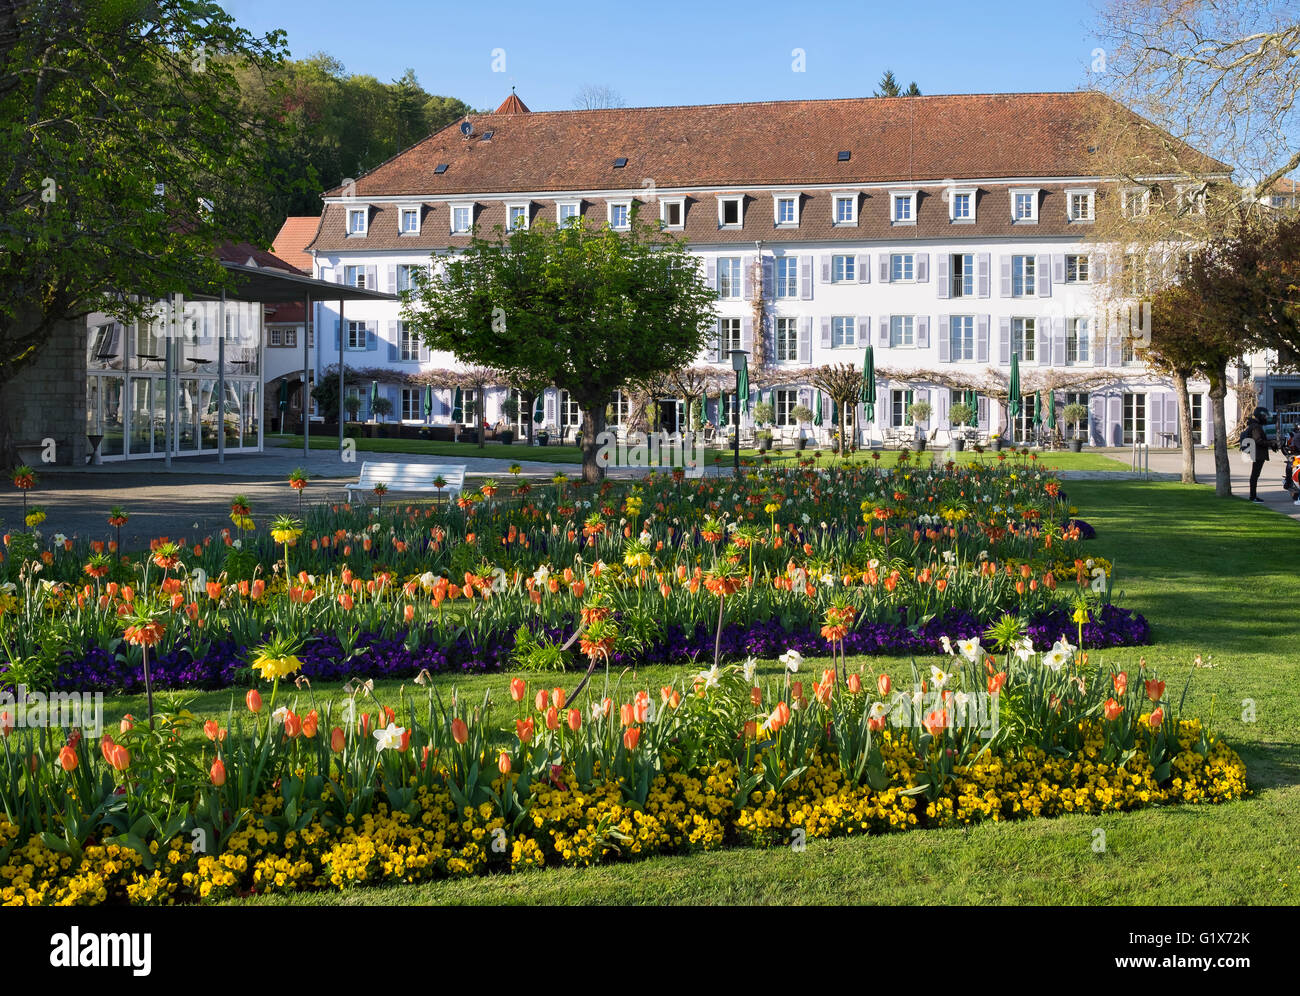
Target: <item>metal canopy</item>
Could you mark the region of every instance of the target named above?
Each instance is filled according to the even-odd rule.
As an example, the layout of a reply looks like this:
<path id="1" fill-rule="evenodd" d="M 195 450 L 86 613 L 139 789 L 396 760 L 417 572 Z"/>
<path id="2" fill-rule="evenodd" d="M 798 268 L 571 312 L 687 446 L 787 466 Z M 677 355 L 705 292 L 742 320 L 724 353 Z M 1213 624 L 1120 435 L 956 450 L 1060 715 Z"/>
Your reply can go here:
<path id="1" fill-rule="evenodd" d="M 305 275 L 270 267 L 258 267 L 226 262 L 221 265 L 235 276 L 233 285 L 225 290 L 225 300 L 230 301 L 273 303 L 301 302 L 309 295 L 313 300 L 330 301 L 354 300 L 397 301 L 397 295 L 335 282 L 321 280 Z M 204 292 L 188 291 L 187 298 L 194 300 L 221 300 L 221 288 Z"/>

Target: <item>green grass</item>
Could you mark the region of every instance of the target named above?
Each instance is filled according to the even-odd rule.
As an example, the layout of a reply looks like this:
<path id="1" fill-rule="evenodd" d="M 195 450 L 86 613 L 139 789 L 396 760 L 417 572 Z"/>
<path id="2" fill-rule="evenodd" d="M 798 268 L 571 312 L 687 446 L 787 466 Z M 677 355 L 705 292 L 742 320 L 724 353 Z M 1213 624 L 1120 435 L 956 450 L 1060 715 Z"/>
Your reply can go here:
<path id="1" fill-rule="evenodd" d="M 1201 716 L 1239 750 L 1247 764 L 1254 798 L 1222 806 L 1173 806 L 1107 816 L 1081 816 L 812 842 L 804 852 L 737 850 L 578 869 L 247 901 L 315 905 L 706 903 L 710 904 L 894 903 L 1189 904 L 1294 904 L 1300 884 L 1300 856 L 1294 840 L 1300 803 L 1300 714 L 1295 647 L 1300 640 L 1300 577 L 1295 561 L 1300 525 L 1263 507 L 1215 498 L 1210 489 L 1175 484 L 1096 480 L 1069 482 L 1069 496 L 1098 531 L 1095 552 L 1115 560 L 1119 603 L 1143 612 L 1153 624 L 1154 645 L 1105 652 L 1105 657 L 1134 667 L 1140 655 L 1161 672 L 1176 703 L 1186 684 L 1185 714 Z M 905 658 L 858 658 L 852 665 L 866 673 L 884 670 L 900 677 L 910 669 Z M 506 685 L 509 675 L 455 677 L 455 684 L 474 695 Z M 224 709 L 232 696 L 227 692 L 186 696 L 199 710 Z M 674 669 L 650 668 L 624 682 L 654 687 Z M 140 699 L 116 699 L 109 710 L 143 712 Z M 1105 831 L 1105 853 L 1092 850 L 1097 829 Z"/>
<path id="2" fill-rule="evenodd" d="M 530 447 L 522 444 L 507 446 L 488 442 L 482 449 L 476 444 L 406 439 L 358 438 L 354 440 L 358 452 L 434 455 L 463 458 L 483 458 L 524 462 L 581 463 L 581 450 L 573 446 Z M 1102 454 L 1088 452 L 1074 453 L 1063 451 L 1039 453 L 1039 463 L 1046 468 L 1065 470 L 1128 471 L 1129 466 Z M 790 465 L 814 457 L 812 448 L 800 453 L 791 449 L 775 450 L 764 454 L 755 449 L 741 449 L 741 459 L 757 462 L 767 457 L 773 465 Z M 733 450 L 708 448 L 705 452 L 705 466 L 717 464 L 726 467 L 732 464 Z M 992 453 L 979 454 L 968 451 L 956 454 L 957 463 L 965 464 L 980 460 L 992 461 L 998 458 Z M 266 439 L 291 448 L 302 446 L 302 435 L 268 435 Z M 312 436 L 310 449 L 333 450 L 337 448 L 337 437 Z M 882 466 L 896 466 L 899 455 L 898 450 L 879 450 Z M 911 459 L 925 462 L 948 458 L 940 452 L 911 453 Z M 826 449 L 818 461 L 821 466 L 841 462 Z M 871 459 L 869 453 L 858 453 L 851 458 L 858 461 Z M 1007 459 L 1020 459 L 1009 454 Z"/>

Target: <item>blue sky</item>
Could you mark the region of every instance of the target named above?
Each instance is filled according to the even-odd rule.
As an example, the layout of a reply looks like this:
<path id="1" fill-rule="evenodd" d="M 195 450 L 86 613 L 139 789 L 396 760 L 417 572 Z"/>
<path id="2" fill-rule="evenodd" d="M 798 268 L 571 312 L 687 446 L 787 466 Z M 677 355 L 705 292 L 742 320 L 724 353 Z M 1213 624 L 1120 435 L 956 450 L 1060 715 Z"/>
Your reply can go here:
<path id="1" fill-rule="evenodd" d="M 902 2 L 798 2 L 628 3 L 573 0 L 564 3 L 480 2 L 437 4 L 372 0 L 224 0 L 223 5 L 249 30 L 285 29 L 295 58 L 325 50 L 351 71 L 390 80 L 411 66 L 428 92 L 459 97 L 479 109 L 492 109 L 515 87 L 533 110 L 568 109 L 582 84 L 609 85 L 632 106 L 871 95 L 882 71 L 890 67 L 903 85 L 914 79 L 925 93 L 1070 90 L 1087 82 L 1094 12 L 1087 0 L 1006 0 L 978 3 L 937 0 Z M 796 47 L 805 52 L 805 72 L 793 71 Z M 504 53 L 504 71 L 493 71 L 494 49 Z"/>

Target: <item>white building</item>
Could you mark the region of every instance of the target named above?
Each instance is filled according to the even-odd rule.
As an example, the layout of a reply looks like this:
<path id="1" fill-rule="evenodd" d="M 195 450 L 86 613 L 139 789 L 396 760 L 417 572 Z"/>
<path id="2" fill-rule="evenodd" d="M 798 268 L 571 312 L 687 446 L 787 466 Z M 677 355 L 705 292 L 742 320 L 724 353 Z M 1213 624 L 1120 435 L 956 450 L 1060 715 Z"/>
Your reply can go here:
<path id="1" fill-rule="evenodd" d="M 877 410 L 851 412 L 860 441 L 879 441 L 887 428 L 904 424 L 909 400 L 929 400 L 934 412 L 925 429 L 944 440 L 950 405 L 963 389 L 977 389 L 980 427 L 987 433 L 1005 429 L 1005 409 L 987 396 L 1006 386 L 1012 352 L 1018 355 L 1023 391 L 1053 390 L 1057 408 L 1076 400 L 1090 409 L 1089 440 L 1096 445 L 1175 445 L 1179 429 L 1171 383 L 1144 368 L 1118 330 L 1097 318 L 1096 284 L 1107 254 L 1090 237 L 1098 212 L 1120 208 L 1126 195 L 1089 170 L 1088 123 L 1102 97 L 1087 92 L 883 98 L 531 113 L 514 94 L 496 111 L 447 127 L 353 182 L 327 192 L 319 228 L 308 247 L 315 277 L 388 292 L 402 291 L 412 270 L 468 244 L 471 232 L 575 217 L 627 228 L 633 207 L 689 241 L 719 297 L 717 337 L 699 361 L 725 368 L 732 348 L 750 352 L 752 388 L 775 393 L 778 425 L 788 424 L 795 404 L 813 404 L 812 370 L 830 362 L 861 366 L 869 342 L 879 376 Z M 448 422 L 449 392 L 436 392 L 431 414 L 423 407 L 421 374 L 459 367 L 455 356 L 429 353 L 401 324 L 398 303 L 365 301 L 347 305 L 344 324 L 328 303 L 316 304 L 315 377 L 339 362 L 377 380 L 403 422 Z M 563 428 L 579 416 L 561 393 L 549 390 L 543 422 Z M 1206 385 L 1192 386 L 1196 443 L 1211 442 Z M 684 416 L 679 399 L 658 399 L 662 425 L 676 429 Z M 507 390 L 490 390 L 485 415 L 495 422 Z M 611 399 L 616 422 L 626 418 L 626 399 Z M 1033 408 L 1025 404 L 1016 438 L 1022 438 Z M 1207 160 L 1207 173 L 1227 175 L 1228 167 Z"/>

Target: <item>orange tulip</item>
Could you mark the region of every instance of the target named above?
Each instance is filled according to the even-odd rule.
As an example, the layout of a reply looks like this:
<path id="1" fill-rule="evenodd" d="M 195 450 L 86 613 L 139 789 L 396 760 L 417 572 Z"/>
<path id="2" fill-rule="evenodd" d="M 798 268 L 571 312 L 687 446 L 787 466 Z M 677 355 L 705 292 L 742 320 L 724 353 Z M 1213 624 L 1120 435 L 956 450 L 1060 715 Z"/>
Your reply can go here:
<path id="1" fill-rule="evenodd" d="M 531 743 L 534 737 L 535 730 L 534 721 L 530 718 L 523 720 L 517 720 L 516 725 L 517 735 L 521 743 Z"/>
<path id="2" fill-rule="evenodd" d="M 124 771 L 130 766 L 131 760 L 131 755 L 129 750 L 121 745 L 111 744 L 106 751 L 107 760 L 111 767 L 118 771 Z"/>
<path id="3" fill-rule="evenodd" d="M 624 731 L 623 738 L 623 743 L 625 748 L 630 751 L 635 750 L 638 744 L 640 735 L 640 728 L 636 726 L 630 726 Z"/>
<path id="4" fill-rule="evenodd" d="M 573 708 L 568 711 L 567 718 L 568 725 L 571 731 L 576 732 L 580 729 L 581 723 L 581 712 L 578 708 Z"/>
<path id="5" fill-rule="evenodd" d="M 526 693 L 526 682 L 522 679 L 517 677 L 512 679 L 509 686 L 511 699 L 516 702 L 522 701 Z"/>
<path id="6" fill-rule="evenodd" d="M 1104 707 L 1104 712 L 1105 718 L 1109 721 L 1113 721 L 1119 717 L 1124 708 L 1112 697 L 1107 700 Z"/>
<path id="7" fill-rule="evenodd" d="M 314 738 L 318 732 L 319 716 L 316 710 L 311 710 L 302 721 L 302 734 L 306 737 L 310 739 Z"/>
<path id="8" fill-rule="evenodd" d="M 337 753 L 343 751 L 346 741 L 345 733 L 341 728 L 336 726 L 331 730 L 330 741 L 331 750 Z"/>
<path id="9" fill-rule="evenodd" d="M 1119 672 L 1113 676 L 1113 683 L 1116 694 L 1121 695 L 1125 694 L 1128 686 L 1128 676 L 1126 672 Z"/>
<path id="10" fill-rule="evenodd" d="M 1152 731 L 1159 731 L 1163 725 L 1164 713 L 1162 708 L 1155 708 L 1148 718 L 1148 725 Z"/>
<path id="11" fill-rule="evenodd" d="M 220 787 L 226 783 L 227 775 L 223 761 L 219 758 L 213 761 L 210 770 L 210 776 L 213 786 Z"/>
<path id="12" fill-rule="evenodd" d="M 557 709 L 561 709 L 565 706 L 567 699 L 566 693 L 563 688 L 555 687 L 551 694 L 551 703 Z"/>
<path id="13" fill-rule="evenodd" d="M 862 688 L 861 675 L 854 673 L 848 676 L 847 683 L 849 691 L 853 694 L 857 694 L 861 692 Z"/>
<path id="14" fill-rule="evenodd" d="M 760 706 L 762 702 L 762 693 L 761 688 L 757 686 L 752 686 L 750 693 L 751 704 L 756 707 Z"/>
<path id="15" fill-rule="evenodd" d="M 498 764 L 498 770 L 502 775 L 507 776 L 512 772 L 512 764 L 510 755 L 503 751 L 499 753 Z"/>
<path id="16" fill-rule="evenodd" d="M 458 717 L 452 720 L 451 727 L 451 731 L 453 739 L 458 745 L 463 745 L 467 742 L 469 733 L 467 726 L 463 720 Z"/>
<path id="17" fill-rule="evenodd" d="M 60 750 L 58 754 L 58 760 L 60 765 L 65 772 L 70 772 L 75 770 L 80 762 L 77 753 L 71 746 L 65 745 Z"/>
<path id="18" fill-rule="evenodd" d="M 879 694 L 883 697 L 888 696 L 892 686 L 891 677 L 887 674 L 882 674 L 878 677 L 877 684 Z"/>
<path id="19" fill-rule="evenodd" d="M 284 729 L 286 736 L 292 739 L 300 735 L 302 731 L 302 720 L 291 710 L 285 714 L 284 721 Z"/>
<path id="20" fill-rule="evenodd" d="M 246 696 L 246 705 L 249 711 L 255 714 L 260 713 L 263 705 L 260 693 L 255 689 L 250 689 Z"/>
<path id="21" fill-rule="evenodd" d="M 558 710 L 553 706 L 549 706 L 545 712 L 545 723 L 548 730 L 555 731 L 559 726 L 559 721 Z"/>
<path id="22" fill-rule="evenodd" d="M 1163 697 L 1165 689 L 1165 682 L 1152 679 L 1145 680 L 1145 688 L 1147 697 L 1153 702 L 1157 702 Z"/>
<path id="23" fill-rule="evenodd" d="M 536 711 L 543 712 L 547 708 L 549 699 L 545 690 L 539 689 L 535 697 L 534 703 Z"/>
<path id="24" fill-rule="evenodd" d="M 126 713 L 120 722 L 120 732 L 125 733 L 133 729 L 134 725 L 134 719 L 131 713 Z"/>

